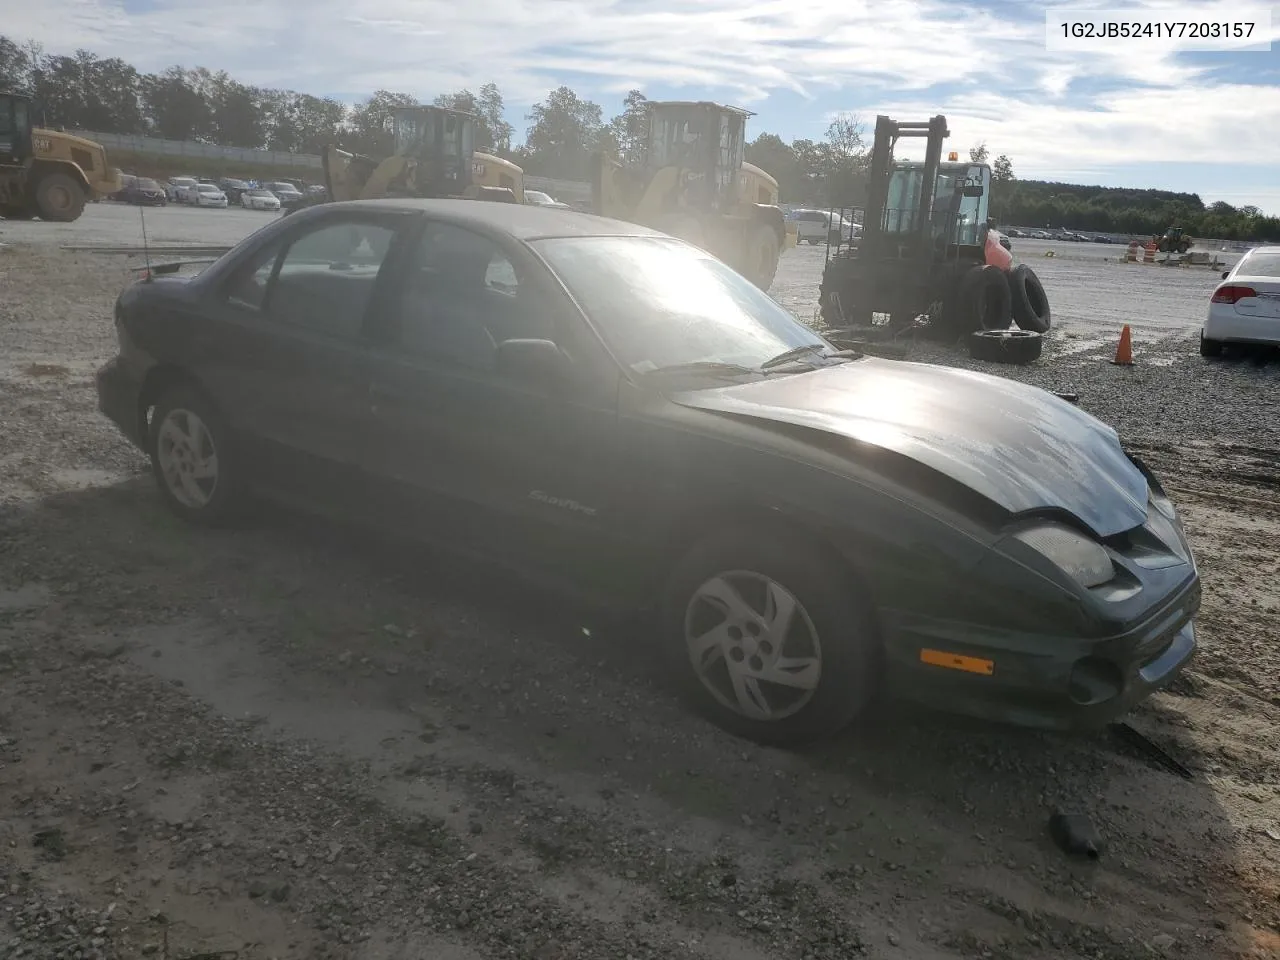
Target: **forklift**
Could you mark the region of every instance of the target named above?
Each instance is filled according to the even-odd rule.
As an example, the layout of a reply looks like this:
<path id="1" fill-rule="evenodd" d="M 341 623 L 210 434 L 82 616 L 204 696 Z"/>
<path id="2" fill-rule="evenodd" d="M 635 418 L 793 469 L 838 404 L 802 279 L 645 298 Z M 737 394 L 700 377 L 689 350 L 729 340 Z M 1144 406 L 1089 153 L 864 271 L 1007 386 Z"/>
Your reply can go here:
<path id="1" fill-rule="evenodd" d="M 1014 266 L 1010 248 L 987 214 L 993 173 L 987 163 L 960 162 L 955 151 L 942 160 L 943 142 L 949 135 L 946 118 L 942 114 L 922 122 L 899 122 L 883 115 L 877 118 L 861 229 L 829 240 L 819 297 L 822 318 L 831 329 L 846 331 L 882 327 L 881 334 L 891 336 L 918 324 L 935 337 L 954 340 L 980 330 L 1005 330 L 1014 319 L 1021 330 L 1042 333 L 1049 328 L 1049 308 L 1042 286 L 1028 266 Z M 896 161 L 893 151 L 901 137 L 925 140 L 924 161 Z M 853 208 L 841 208 L 840 215 L 854 222 Z"/>

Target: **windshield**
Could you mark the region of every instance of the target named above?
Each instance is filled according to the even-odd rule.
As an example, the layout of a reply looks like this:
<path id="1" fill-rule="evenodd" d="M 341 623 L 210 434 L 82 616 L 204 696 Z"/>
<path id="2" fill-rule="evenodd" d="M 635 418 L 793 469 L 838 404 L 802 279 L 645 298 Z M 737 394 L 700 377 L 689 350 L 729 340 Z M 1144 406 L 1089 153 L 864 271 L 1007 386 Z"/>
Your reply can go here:
<path id="1" fill-rule="evenodd" d="M 155 180 L 144 178 L 142 178 L 135 181 L 136 186 L 141 189 L 152 190 L 159 189 L 159 185 Z"/>
<path id="2" fill-rule="evenodd" d="M 525 193 L 526 198 L 535 203 L 549 204 L 553 202 L 552 198 L 543 192 L 526 190 Z"/>
<path id="3" fill-rule="evenodd" d="M 248 195 L 254 197 L 272 197 L 273 195 L 269 190 L 258 188 L 248 190 Z"/>
<path id="4" fill-rule="evenodd" d="M 187 186 L 195 183 L 194 179 L 178 177 L 180 178 L 172 178 L 170 182 L 175 185 Z"/>
<path id="5" fill-rule="evenodd" d="M 220 192 L 220 188 L 215 185 L 209 184 L 199 184 L 199 191 L 203 193 L 216 193 Z"/>
<path id="6" fill-rule="evenodd" d="M 544 239 L 534 244 L 593 321 L 621 361 L 640 374 L 658 368 L 695 363 L 729 363 L 755 368 L 786 350 L 806 345 L 822 347 L 827 343 L 756 286 L 705 252 L 673 239 L 646 237 L 580 237 Z"/>
<path id="7" fill-rule="evenodd" d="M 1242 259 L 1236 269 L 1235 274 L 1239 276 L 1272 277 L 1280 278 L 1280 252 L 1251 252 Z"/>
<path id="8" fill-rule="evenodd" d="M 271 188 L 278 192 L 298 192 L 296 188 L 292 185 L 287 183 L 274 183 Z"/>

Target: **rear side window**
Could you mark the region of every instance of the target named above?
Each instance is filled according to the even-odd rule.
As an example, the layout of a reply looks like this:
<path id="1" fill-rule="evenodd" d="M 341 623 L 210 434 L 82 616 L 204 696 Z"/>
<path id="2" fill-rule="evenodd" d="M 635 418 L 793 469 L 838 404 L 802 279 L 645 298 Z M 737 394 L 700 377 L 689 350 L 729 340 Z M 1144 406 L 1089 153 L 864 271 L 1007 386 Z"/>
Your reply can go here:
<path id="1" fill-rule="evenodd" d="M 394 238 L 394 230 L 377 224 L 343 221 L 319 226 L 296 239 L 284 253 L 269 296 L 268 313 L 274 319 L 335 337 L 354 338 L 359 336 L 381 267 Z"/>

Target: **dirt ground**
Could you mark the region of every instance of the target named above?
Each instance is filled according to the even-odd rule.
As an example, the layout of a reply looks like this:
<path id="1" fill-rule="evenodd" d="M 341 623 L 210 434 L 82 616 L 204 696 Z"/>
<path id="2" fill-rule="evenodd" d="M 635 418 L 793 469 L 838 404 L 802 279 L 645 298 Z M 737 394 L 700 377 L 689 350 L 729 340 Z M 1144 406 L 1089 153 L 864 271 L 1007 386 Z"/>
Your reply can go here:
<path id="1" fill-rule="evenodd" d="M 264 515 L 238 531 L 189 528 L 164 511 L 141 459 L 97 412 L 91 373 L 115 351 L 110 304 L 128 276 L 120 261 L 11 247 L 0 258 L 0 682 L 0 957 L 176 958 L 229 949 L 246 958 L 735 958 L 1081 958 L 1098 959 L 1280 957 L 1280 646 L 1277 628 L 1280 453 L 1269 443 L 1149 434 L 1132 437 L 1182 507 L 1206 582 L 1199 658 L 1184 679 L 1128 719 L 1188 770 L 1189 779 L 1112 734 L 1057 738 L 892 707 L 835 742 L 794 754 L 739 742 L 686 713 L 654 669 L 642 627 L 574 608 L 490 570 L 298 516 Z M 1045 821 L 1058 808 L 1090 814 L 1107 841 L 1099 861 L 1069 859 L 1048 841 Z"/>

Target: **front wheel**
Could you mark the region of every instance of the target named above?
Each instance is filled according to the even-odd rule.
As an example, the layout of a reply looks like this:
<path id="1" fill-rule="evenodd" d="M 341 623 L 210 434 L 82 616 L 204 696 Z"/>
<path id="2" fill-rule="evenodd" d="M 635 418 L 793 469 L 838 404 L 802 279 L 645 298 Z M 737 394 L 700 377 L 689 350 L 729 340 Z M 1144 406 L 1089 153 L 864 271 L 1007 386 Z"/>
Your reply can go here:
<path id="1" fill-rule="evenodd" d="M 149 444 L 153 472 L 167 505 L 187 521 L 208 525 L 217 525 L 231 520 L 239 513 L 242 501 L 242 487 L 229 429 L 213 403 L 199 391 L 187 385 L 179 385 L 165 392 L 157 402 L 151 421 Z"/>
<path id="2" fill-rule="evenodd" d="M 77 220 L 83 211 L 86 201 L 85 191 L 81 185 L 69 175 L 55 172 L 47 174 L 41 178 L 36 190 L 36 205 L 42 220 L 58 222 L 71 222 Z"/>
<path id="3" fill-rule="evenodd" d="M 691 549 L 673 572 L 665 595 L 663 620 L 670 665 L 682 689 L 694 707 L 731 733 L 769 745 L 798 745 L 838 732 L 871 703 L 880 673 L 879 647 L 868 610 L 849 583 L 816 547 L 783 533 L 765 538 L 730 532 L 706 538 Z"/>

